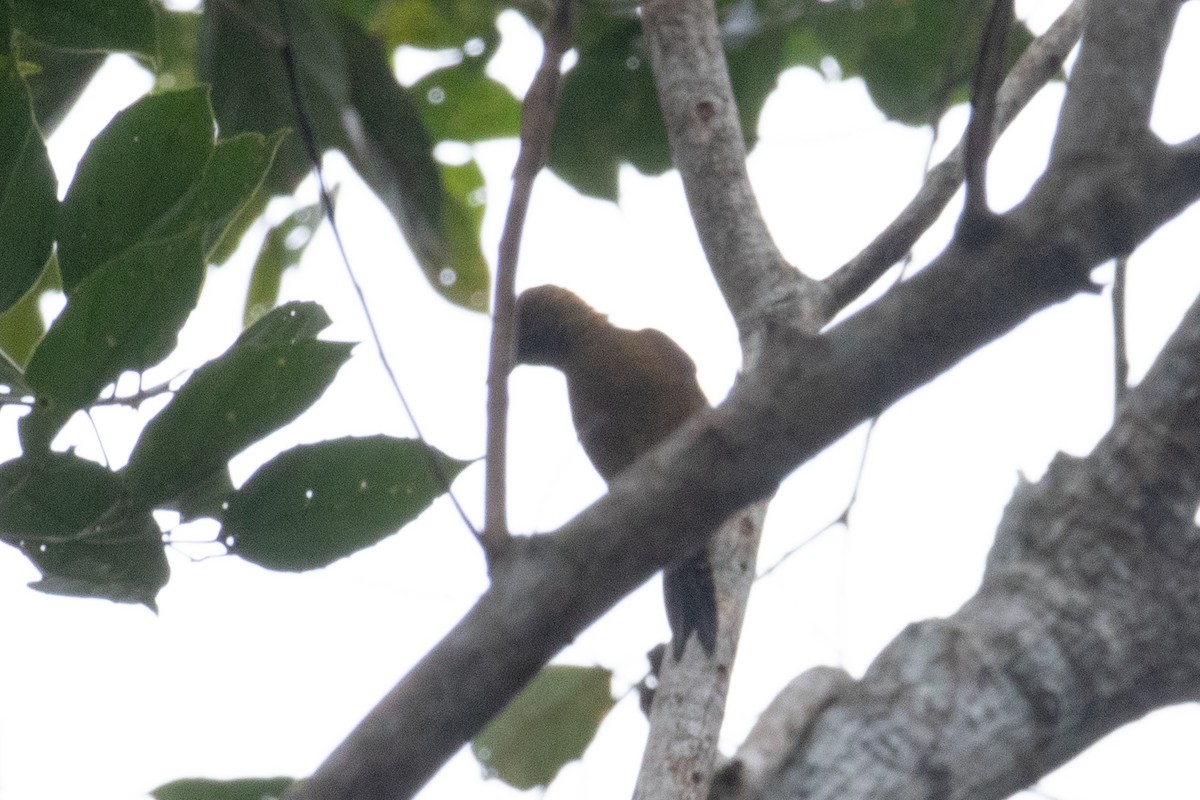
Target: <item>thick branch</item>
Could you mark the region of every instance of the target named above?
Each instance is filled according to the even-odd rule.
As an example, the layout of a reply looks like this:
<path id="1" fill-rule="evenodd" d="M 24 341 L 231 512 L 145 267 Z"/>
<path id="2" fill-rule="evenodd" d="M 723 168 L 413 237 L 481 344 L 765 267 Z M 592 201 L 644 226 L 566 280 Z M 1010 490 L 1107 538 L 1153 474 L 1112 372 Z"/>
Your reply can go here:
<path id="1" fill-rule="evenodd" d="M 886 797 L 896 800 L 1005 798 L 1035 781 L 1117 727 L 1169 703 L 1200 699 L 1200 591 L 1194 578 L 1200 565 L 1200 539 L 1192 518 L 1200 497 L 1200 301 L 1196 303 L 1142 384 L 1131 393 L 1112 429 L 1086 460 L 1059 456 L 1038 485 L 1021 484 L 1005 512 L 980 590 L 954 617 L 912 625 L 882 653 L 853 691 L 843 692 L 759 797 L 822 800 Z"/>
<path id="2" fill-rule="evenodd" d="M 1152 0 L 1132 4 L 1123 0 L 1092 0 L 1094 5 L 1084 32 L 1084 45 L 1072 72 L 1069 88 L 1052 151 L 1052 158 L 1077 157 L 1092 158 L 1125 149 L 1148 135 L 1150 114 L 1156 93 L 1163 60 L 1180 7 L 1180 0 Z"/>
<path id="3" fill-rule="evenodd" d="M 732 513 L 771 494 L 787 474 L 852 428 L 1038 311 L 1090 287 L 1089 270 L 1148 235 L 1200 195 L 1200 159 L 1149 143 L 1085 172 L 1051 168 L 1022 205 L 996 222 L 988 237 L 954 243 L 922 273 L 819 337 L 780 319 L 771 329 L 760 364 L 744 374 L 725 403 L 692 421 L 611 483 L 610 492 L 556 533 L 517 541 L 506 557 L 495 565 L 493 586 L 445 639 L 393 690 L 310 779 L 296 786 L 289 798 L 397 798 L 410 796 L 566 643 L 657 570 L 700 545 Z"/>

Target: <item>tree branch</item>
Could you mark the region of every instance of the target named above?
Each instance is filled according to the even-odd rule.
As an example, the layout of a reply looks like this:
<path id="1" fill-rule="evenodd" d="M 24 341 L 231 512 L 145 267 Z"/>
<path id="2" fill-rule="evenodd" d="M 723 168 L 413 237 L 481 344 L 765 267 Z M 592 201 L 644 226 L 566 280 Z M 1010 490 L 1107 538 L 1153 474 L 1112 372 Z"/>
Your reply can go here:
<path id="1" fill-rule="evenodd" d="M 860 253 L 824 280 L 831 294 L 830 309 L 833 314 L 850 304 L 905 255 L 937 219 L 964 180 L 964 154 L 966 133 L 950 154 L 929 172 L 921 189 L 899 216 Z M 1075 0 L 1043 35 L 1030 44 L 1002 84 L 997 96 L 992 140 L 995 141 L 1041 88 L 1059 72 L 1065 59 L 1080 37 L 1089 0 Z"/>
<path id="2" fill-rule="evenodd" d="M 745 167 L 746 150 L 720 37 L 715 8 L 711 0 L 649 0 L 643 4 L 642 23 L 675 165 L 679 170 L 696 227 L 709 264 L 735 320 L 748 364 L 755 358 L 763 324 L 774 315 L 806 318 L 814 333 L 824 316 L 824 289 L 792 268 L 781 255 L 763 219 Z"/>
<path id="3" fill-rule="evenodd" d="M 1024 788 L 1116 728 L 1168 703 L 1200 699 L 1200 595 L 1194 578 L 1200 565 L 1200 534 L 1192 521 L 1200 495 L 1200 300 L 1191 309 L 1141 385 L 1131 393 L 1112 429 L 1086 460 L 1059 455 L 1039 484 L 1021 483 L 1005 512 L 980 590 L 953 617 L 911 625 L 880 656 L 853 690 L 842 693 L 758 797 L 822 800 L 958 798 L 1002 799 Z"/>

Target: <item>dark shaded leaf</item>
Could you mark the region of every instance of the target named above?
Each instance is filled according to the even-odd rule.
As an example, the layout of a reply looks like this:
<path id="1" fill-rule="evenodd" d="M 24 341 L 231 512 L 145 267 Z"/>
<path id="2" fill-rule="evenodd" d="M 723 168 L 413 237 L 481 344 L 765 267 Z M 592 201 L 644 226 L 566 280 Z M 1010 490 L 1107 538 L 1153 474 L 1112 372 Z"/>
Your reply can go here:
<path id="1" fill-rule="evenodd" d="M 121 112 L 88 147 L 62 205 L 59 228 L 59 261 L 63 283 L 70 294 L 90 272 L 144 238 L 148 231 L 163 222 L 198 182 L 213 150 L 212 118 L 204 88 L 148 95 Z"/>
<path id="2" fill-rule="evenodd" d="M 18 37 L 21 60 L 37 65 L 37 72 L 27 76 L 35 117 L 45 137 L 49 137 L 74 105 L 108 56 L 104 53 L 73 52 L 50 47 L 25 37 Z"/>
<path id="3" fill-rule="evenodd" d="M 89 51 L 128 51 L 138 53 L 153 59 L 157 57 L 154 12 L 148 0 L 12 0 L 12 25 L 46 44 L 60 48 Z"/>
<path id="4" fill-rule="evenodd" d="M 828 55 L 836 59 L 843 78 L 862 77 L 874 102 L 887 117 L 912 125 L 931 124 L 952 103 L 965 101 L 968 97 L 970 79 L 978 51 L 982 30 L 991 6 L 988 2 L 946 3 L 939 0 L 913 0 L 903 3 L 857 3 L 853 0 L 835 0 L 831 2 L 805 2 L 803 14 L 788 26 L 790 36 L 816 42 L 817 49 L 802 44 L 789 46 L 790 63 L 819 67 L 820 59 Z M 1032 33 L 1018 22 L 1010 33 L 1010 66 L 1033 39 Z"/>
<path id="5" fill-rule="evenodd" d="M 323 218 L 320 203 L 298 209 L 268 231 L 252 270 L 243 316 L 243 325 L 248 327 L 273 308 L 277 302 L 283 273 L 299 264 L 300 259 Z"/>
<path id="6" fill-rule="evenodd" d="M 421 268 L 435 290 L 454 303 L 477 311 L 487 308 L 476 303 L 481 290 L 486 299 L 488 277 L 477 239 L 464 248 L 459 220 L 445 220 L 446 198 L 440 172 L 431 155 L 433 145 L 421 122 L 420 114 L 407 92 L 395 81 L 381 45 L 350 24 L 344 25 L 344 39 L 348 60 L 351 64 L 351 96 L 364 133 L 347 154 L 358 172 L 364 177 L 396 219 Z"/>
<path id="7" fill-rule="evenodd" d="M 71 409 L 81 408 L 96 398 L 101 389 L 125 371 L 139 371 L 161 360 L 174 348 L 178 332 L 197 301 L 204 272 L 197 231 L 136 245 L 88 276 L 78 287 L 35 351 L 26 370 L 26 382 L 42 397 Z"/>
<path id="8" fill-rule="evenodd" d="M 221 469 L 214 472 L 201 482 L 185 489 L 183 493 L 162 507 L 179 512 L 182 522 L 189 522 L 198 518 L 205 517 L 220 521 L 223 517 L 227 503 L 234 490 L 228 469 Z"/>
<path id="9" fill-rule="evenodd" d="M 419 441 L 377 436 L 362 438 L 350 438 L 294 447 L 259 468 L 231 498 L 223 519 L 224 533 L 233 536 L 232 552 L 242 558 L 270 569 L 297 571 L 322 567 L 380 541 L 411 521 L 448 489 L 448 484 L 469 462 L 458 461 Z"/>
<path id="10" fill-rule="evenodd" d="M 671 167 L 671 156 L 649 62 L 640 45 L 640 26 L 636 21 L 604 18 L 595 13 L 584 20 L 591 30 L 581 32 L 579 61 L 565 78 L 551 146 L 550 165 L 555 174 L 585 194 L 615 201 L 618 191 L 618 170 L 621 163 L 630 163 L 646 174 L 659 174 Z"/>
<path id="11" fill-rule="evenodd" d="M 443 283 L 446 268 L 469 276 L 483 260 L 477 244 L 464 265 L 458 263 L 463 247 L 443 218 L 445 201 L 440 172 L 432 157 L 432 145 L 416 106 L 395 79 L 384 47 L 350 18 L 317 0 L 294 0 L 281 7 L 273 0 L 239 0 L 237 13 L 218 3 L 207 6 L 201 28 L 200 75 L 213 85 L 213 105 L 223 133 L 246 131 L 272 132 L 286 126 L 295 130 L 282 146 L 266 186 L 274 193 L 290 193 L 312 167 L 306 143 L 319 154 L 331 149 L 341 149 L 393 215 L 432 286 L 451 301 L 474 309 L 480 286 L 466 279 Z M 284 47 L 295 68 L 296 91 L 289 83 Z M 280 19 L 277 9 L 286 8 L 286 19 Z M 257 76 L 253 82 L 243 79 L 249 74 Z"/>
<path id="12" fill-rule="evenodd" d="M 0 311 L 8 309 L 30 289 L 46 263 L 54 237 L 55 221 L 58 208 L 57 184 L 42 137 L 34 122 L 28 91 L 13 59 L 0 54 Z"/>
<path id="13" fill-rule="evenodd" d="M 223 781 L 196 778 L 176 780 L 158 787 L 149 793 L 156 800 L 276 800 L 294 782 L 293 778 L 279 777 L 260 779 L 242 779 Z"/>
<path id="14" fill-rule="evenodd" d="M 0 315 L 0 349 L 23 369 L 45 332 L 45 326 L 40 310 L 40 298 L 48 291 L 61 289 L 56 256 L 53 252 L 32 288 L 16 303 Z"/>
<path id="15" fill-rule="evenodd" d="M 157 506 L 173 500 L 225 468 L 229 459 L 263 436 L 295 418 L 324 393 L 352 349 L 352 344 L 317 341 L 312 337 L 329 325 L 329 318 L 319 306 L 309 303 L 291 303 L 276 309 L 244 332 L 225 354 L 199 368 L 164 409 L 146 426 L 123 472 L 131 494 L 148 506 Z"/>
<path id="16" fill-rule="evenodd" d="M 159 530 L 149 512 L 126 507 L 120 479 L 105 467 L 64 453 L 45 453 L 36 458 L 23 457 L 0 465 L 0 538 L 21 550 L 42 572 L 43 578 L 31 587 L 49 593 L 141 603 L 155 610 L 155 596 L 170 577 Z"/>
<path id="17" fill-rule="evenodd" d="M 473 752 L 488 771 L 514 787 L 525 789 L 548 785 L 567 762 L 580 758 L 593 738 L 600 723 L 614 704 L 610 688 L 612 674 L 609 670 L 597 667 L 550 666 L 545 668 L 509 704 L 472 743 Z"/>

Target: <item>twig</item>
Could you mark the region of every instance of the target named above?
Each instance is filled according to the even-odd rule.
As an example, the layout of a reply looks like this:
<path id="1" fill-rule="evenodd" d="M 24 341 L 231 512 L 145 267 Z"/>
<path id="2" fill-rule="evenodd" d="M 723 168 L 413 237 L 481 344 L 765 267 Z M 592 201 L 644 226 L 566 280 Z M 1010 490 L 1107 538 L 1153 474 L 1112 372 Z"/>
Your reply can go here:
<path id="1" fill-rule="evenodd" d="M 1128 257 L 1123 257 L 1116 259 L 1111 301 L 1112 307 L 1114 346 L 1114 407 L 1120 406 L 1128 391 L 1128 379 L 1129 367 L 1127 347 L 1125 307 L 1125 297 Z"/>
<path id="2" fill-rule="evenodd" d="M 997 96 L 1003 75 L 1004 60 L 1007 53 L 1008 35 L 1013 16 L 1013 0 L 995 0 L 982 35 L 979 55 L 976 63 L 971 94 L 971 114 L 964 140 L 964 169 L 966 185 L 966 196 L 962 221 L 969 222 L 986 218 L 991 214 L 988 207 L 986 188 L 986 169 L 994 138 L 993 133 Z"/>
<path id="3" fill-rule="evenodd" d="M 572 0 L 557 0 L 553 13 L 546 23 L 543 58 L 524 101 L 521 120 L 520 149 L 513 172 L 513 190 L 499 247 L 488 377 L 487 436 L 485 475 L 485 522 L 482 540 L 488 554 L 498 553 L 508 540 L 506 497 L 508 378 L 514 364 L 515 314 L 515 277 L 523 229 L 531 198 L 533 183 L 547 161 L 561 85 L 560 63 L 571 41 L 570 21 Z"/>

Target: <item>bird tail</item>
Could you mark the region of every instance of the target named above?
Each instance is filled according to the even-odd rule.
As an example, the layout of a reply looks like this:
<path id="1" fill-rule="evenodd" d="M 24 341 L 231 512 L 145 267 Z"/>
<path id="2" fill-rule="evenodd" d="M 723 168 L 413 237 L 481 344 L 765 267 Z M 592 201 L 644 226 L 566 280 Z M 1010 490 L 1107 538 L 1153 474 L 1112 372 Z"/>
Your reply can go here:
<path id="1" fill-rule="evenodd" d="M 704 652 L 711 657 L 715 649 L 717 626 L 717 610 L 712 569 L 706 550 L 702 550 L 694 557 L 665 569 L 663 579 L 665 603 L 669 624 L 672 631 L 673 650 L 676 661 L 682 656 L 688 637 L 694 632 Z"/>

